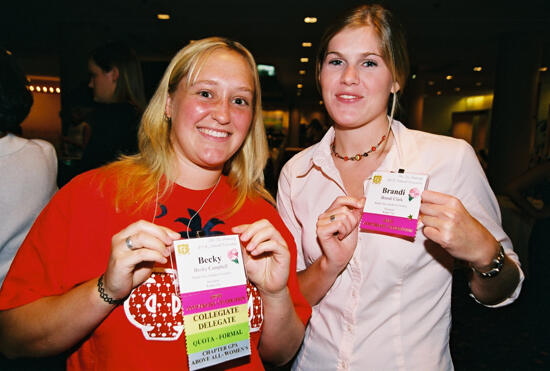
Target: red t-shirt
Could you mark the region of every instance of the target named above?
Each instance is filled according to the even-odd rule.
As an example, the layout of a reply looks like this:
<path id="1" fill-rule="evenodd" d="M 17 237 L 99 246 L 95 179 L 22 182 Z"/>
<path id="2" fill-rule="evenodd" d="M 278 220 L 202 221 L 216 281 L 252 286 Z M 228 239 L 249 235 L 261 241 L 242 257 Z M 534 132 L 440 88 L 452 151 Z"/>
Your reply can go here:
<path id="1" fill-rule="evenodd" d="M 59 191 L 37 219 L 16 256 L 0 292 L 0 310 L 21 306 L 45 296 L 59 295 L 82 283 L 100 275 L 105 271 L 109 257 L 112 236 L 140 218 L 179 231 L 185 239 L 189 221 L 201 206 L 212 189 L 195 191 L 175 185 L 171 193 L 159 201 L 155 211 L 152 206 L 132 215 L 116 212 L 112 198 L 114 183 L 98 170 L 93 170 L 77 177 Z M 158 267 L 150 278 L 132 292 L 124 305 L 118 306 L 108 316 L 70 355 L 67 361 L 67 370 L 115 370 L 130 369 L 187 370 L 188 364 L 179 297 L 173 295 L 171 262 L 162 267 Z M 233 226 L 251 223 L 263 218 L 271 222 L 287 242 L 291 255 L 291 262 L 288 286 L 298 315 L 306 325 L 312 310 L 299 290 L 296 275 L 296 248 L 292 237 L 272 205 L 260 198 L 247 200 L 238 212 L 229 217 L 223 211 L 229 210 L 237 195 L 223 176 L 219 185 L 189 226 L 190 236 L 202 229 L 207 236 L 230 234 Z M 261 300 L 253 285 L 249 285 L 249 320 L 251 331 L 251 356 L 221 364 L 222 368 L 259 370 L 263 368 L 257 349 L 263 320 Z M 103 188 L 98 186 L 104 180 Z"/>

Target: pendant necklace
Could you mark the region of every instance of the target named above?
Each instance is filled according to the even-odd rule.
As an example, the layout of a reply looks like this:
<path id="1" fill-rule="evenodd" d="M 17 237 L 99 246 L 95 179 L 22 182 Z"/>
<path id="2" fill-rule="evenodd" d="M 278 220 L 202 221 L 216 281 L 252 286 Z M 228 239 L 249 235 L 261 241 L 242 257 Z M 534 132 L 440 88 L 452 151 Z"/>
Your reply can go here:
<path id="1" fill-rule="evenodd" d="M 220 175 L 216 183 L 200 207 L 192 216 L 189 220 L 186 231 L 187 237 L 188 239 L 191 238 L 189 232 L 189 228 L 193 219 L 197 216 L 216 189 L 221 179 L 221 175 Z M 197 234 L 193 237 L 201 237 L 204 235 L 204 231 L 200 230 L 199 230 L 195 232 Z"/>

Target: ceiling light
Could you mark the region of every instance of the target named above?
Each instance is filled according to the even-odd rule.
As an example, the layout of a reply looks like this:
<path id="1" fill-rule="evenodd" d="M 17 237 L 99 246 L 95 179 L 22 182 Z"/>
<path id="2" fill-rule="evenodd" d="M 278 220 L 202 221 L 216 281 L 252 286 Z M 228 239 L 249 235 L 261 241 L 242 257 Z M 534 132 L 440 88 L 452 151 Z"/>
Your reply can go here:
<path id="1" fill-rule="evenodd" d="M 434 81 L 428 81 L 428 85 L 433 86 L 435 84 Z"/>
<path id="2" fill-rule="evenodd" d="M 319 105 L 323 105 L 323 100 L 320 100 L 319 103 Z"/>
<path id="3" fill-rule="evenodd" d="M 299 74 L 301 75 L 305 75 L 306 74 L 306 70 L 299 70 Z"/>
<path id="4" fill-rule="evenodd" d="M 317 22 L 317 18 L 315 17 L 305 17 L 304 20 L 305 23 L 315 23 Z"/>
<path id="5" fill-rule="evenodd" d="M 411 78 L 414 79 L 416 79 L 416 74 L 412 74 Z"/>
<path id="6" fill-rule="evenodd" d="M 453 76 L 451 75 L 447 75 L 446 78 L 446 80 L 452 80 L 453 78 Z"/>
<path id="7" fill-rule="evenodd" d="M 312 47 L 312 43 L 310 42 L 302 42 L 302 47 Z"/>
<path id="8" fill-rule="evenodd" d="M 41 91 L 41 87 L 39 86 L 37 86 L 36 89 L 39 93 Z"/>
<path id="9" fill-rule="evenodd" d="M 50 93 L 54 93 L 54 88 L 52 87 L 50 87 L 49 90 Z"/>
<path id="10" fill-rule="evenodd" d="M 542 72 L 546 72 L 548 69 L 549 68 L 545 66 L 538 69 L 540 70 L 538 71 Z"/>
<path id="11" fill-rule="evenodd" d="M 35 90 L 34 86 L 30 85 L 29 88 L 30 91 L 34 91 Z"/>
<path id="12" fill-rule="evenodd" d="M 456 87 L 453 89 L 457 92 L 458 92 L 462 89 L 460 87 Z"/>
<path id="13" fill-rule="evenodd" d="M 437 93 L 435 93 L 439 96 L 442 95 L 442 91 L 437 91 Z"/>
<path id="14" fill-rule="evenodd" d="M 303 84 L 299 83 L 297 85 L 298 90 L 299 89 L 303 88 Z"/>
<path id="15" fill-rule="evenodd" d="M 56 93 L 60 93 L 61 91 L 59 87 L 58 87 L 55 89 Z"/>
<path id="16" fill-rule="evenodd" d="M 306 57 L 302 57 L 301 59 L 300 57 L 300 62 L 305 63 L 306 63 L 310 60 Z"/>
<path id="17" fill-rule="evenodd" d="M 43 92 L 47 92 L 47 87 L 45 86 L 42 87 L 43 91 Z"/>
<path id="18" fill-rule="evenodd" d="M 161 14 L 157 14 L 157 19 L 162 20 L 168 20 L 170 19 L 170 15 L 169 14 L 159 13 Z"/>
<path id="19" fill-rule="evenodd" d="M 478 72 L 482 71 L 482 67 L 480 66 L 475 66 L 473 69 L 473 71 Z"/>

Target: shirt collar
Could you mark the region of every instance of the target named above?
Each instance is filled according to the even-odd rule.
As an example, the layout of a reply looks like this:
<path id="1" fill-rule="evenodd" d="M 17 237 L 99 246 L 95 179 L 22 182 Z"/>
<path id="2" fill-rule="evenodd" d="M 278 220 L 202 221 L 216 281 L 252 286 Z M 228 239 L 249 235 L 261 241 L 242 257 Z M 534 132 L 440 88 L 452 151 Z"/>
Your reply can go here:
<path id="1" fill-rule="evenodd" d="M 408 170 L 407 167 L 409 159 L 413 159 L 419 154 L 419 149 L 413 136 L 413 131 L 407 128 L 399 121 L 394 119 L 392 122 L 391 129 L 394 139 L 394 145 L 384 160 L 380 167 L 381 170 L 396 171 L 400 169 Z M 332 125 L 320 141 L 309 149 L 312 153 L 309 161 L 303 163 L 303 167 L 299 169 L 297 173 L 299 177 L 305 176 L 314 166 L 341 185 L 342 183 L 339 173 L 335 166 L 333 157 L 331 151 L 331 146 L 334 140 L 335 132 Z"/>

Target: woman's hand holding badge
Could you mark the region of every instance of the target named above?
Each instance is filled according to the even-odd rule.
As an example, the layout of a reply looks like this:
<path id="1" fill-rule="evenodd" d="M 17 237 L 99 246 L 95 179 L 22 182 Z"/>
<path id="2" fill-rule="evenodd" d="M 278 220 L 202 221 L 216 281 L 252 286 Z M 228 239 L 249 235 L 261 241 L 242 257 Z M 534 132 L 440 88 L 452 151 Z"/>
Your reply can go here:
<path id="1" fill-rule="evenodd" d="M 318 304 L 332 286 L 339 275 L 345 268 L 352 257 L 357 246 L 358 234 L 358 226 L 360 222 L 366 198 L 357 198 L 349 196 L 341 196 L 336 198 L 326 211 L 319 216 L 316 225 L 317 238 L 323 254 L 306 269 L 298 273 L 301 291 L 312 306 Z"/>
<path id="2" fill-rule="evenodd" d="M 275 295 L 285 292 L 289 273 L 290 255 L 286 242 L 280 234 L 269 221 L 263 219 L 250 224 L 246 224 L 233 227 L 232 232 L 240 234 L 240 241 L 247 243 L 246 247 L 243 250 L 243 257 L 246 273 L 250 281 L 255 284 L 262 294 Z"/>
<path id="3" fill-rule="evenodd" d="M 111 253 L 106 271 L 103 280 L 105 291 L 111 298 L 119 299 L 127 296 L 131 290 L 146 280 L 150 275 L 155 263 L 164 264 L 171 252 L 171 246 L 175 240 L 180 239 L 180 234 L 165 227 L 156 225 L 146 221 L 141 220 L 130 225 L 112 237 L 111 248 Z"/>
<path id="4" fill-rule="evenodd" d="M 326 268 L 333 273 L 338 274 L 344 269 L 353 255 L 357 244 L 358 232 L 357 228 L 361 219 L 365 198 L 358 199 L 350 196 L 341 196 L 336 199 L 325 212 L 320 215 L 317 222 L 317 235 L 323 254 L 325 258 Z"/>

